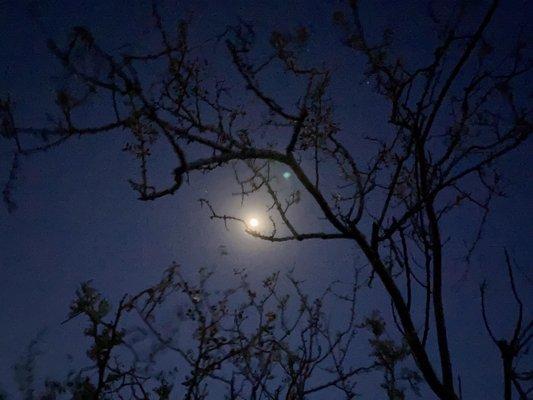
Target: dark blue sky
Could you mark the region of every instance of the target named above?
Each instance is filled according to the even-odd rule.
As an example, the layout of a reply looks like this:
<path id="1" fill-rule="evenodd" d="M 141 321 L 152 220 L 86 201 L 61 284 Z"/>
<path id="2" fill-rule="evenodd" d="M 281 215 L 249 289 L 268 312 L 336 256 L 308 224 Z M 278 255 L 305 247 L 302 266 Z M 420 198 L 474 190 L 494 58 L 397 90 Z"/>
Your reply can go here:
<path id="1" fill-rule="evenodd" d="M 43 362 L 51 372 L 63 369 L 62 357 L 67 353 L 79 353 L 79 322 L 62 325 L 76 285 L 89 279 L 104 292 L 117 297 L 124 292 L 134 292 L 159 278 L 162 269 L 175 260 L 191 271 L 200 266 L 217 267 L 222 277 L 233 267 L 247 267 L 258 280 L 274 270 L 294 267 L 298 275 L 307 278 L 311 292 L 326 281 L 346 277 L 356 253 L 351 244 L 340 242 L 315 242 L 272 244 L 251 239 L 235 228 L 228 233 L 222 225 L 210 221 L 207 210 L 201 209 L 196 199 L 205 196 L 217 199 L 219 207 L 234 208 L 238 199 L 231 198 L 225 188 L 231 177 L 225 171 L 206 177 L 197 176 L 176 196 L 149 203 L 140 203 L 126 181 L 135 170 L 131 158 L 121 151 L 124 137 L 110 135 L 105 138 L 76 139 L 52 151 L 22 159 L 21 175 L 15 193 L 18 209 L 13 215 L 0 207 L 0 387 L 10 387 L 10 368 L 22 350 L 41 329 L 46 328 Z M 531 244 L 531 144 L 526 145 L 501 162 L 502 169 L 509 180 L 506 198 L 495 201 L 482 243 L 474 257 L 465 280 L 461 280 L 466 268 L 459 260 L 460 245 L 455 245 L 449 262 L 458 266 L 446 272 L 446 297 L 452 354 L 461 374 L 470 379 L 464 389 L 466 399 L 490 398 L 499 387 L 499 357 L 480 325 L 478 284 L 484 277 L 489 280 L 492 312 L 496 326 L 505 329 L 515 307 L 504 295 L 507 290 L 503 264 L 503 247 L 507 247 L 523 270 L 517 272 L 519 287 L 526 303 L 532 304 L 531 284 L 525 283 L 525 273 L 530 276 Z M 126 42 L 135 44 L 143 41 L 150 27 L 149 8 L 140 1 L 47 1 L 33 2 L 0 0 L 0 95 L 12 94 L 22 126 L 40 125 L 51 107 L 56 81 L 49 77 L 59 71 L 57 63 L 49 54 L 45 44 L 48 37 L 63 39 L 72 25 L 87 25 L 110 50 Z M 193 2 L 194 25 L 206 34 L 217 33 L 239 16 L 252 21 L 264 31 L 303 24 L 321 39 L 315 43 L 344 74 L 345 80 L 334 83 L 345 100 L 338 108 L 339 119 L 356 125 L 364 133 L 382 127 L 383 104 L 362 85 L 355 99 L 348 92 L 361 81 L 356 73 L 353 82 L 349 71 L 361 71 L 362 63 L 346 61 L 347 53 L 341 48 L 329 48 L 322 44 L 338 37 L 330 23 L 332 1 L 206 1 Z M 397 6 L 388 1 L 375 1 L 367 13 L 378 22 L 404 26 L 405 51 L 415 59 L 428 51 L 428 28 L 421 22 L 426 11 L 423 1 L 409 1 Z M 505 36 L 515 26 L 524 25 L 531 10 L 524 1 L 505 1 L 495 20 L 497 34 Z M 379 289 L 365 292 L 361 308 L 368 309 L 389 304 Z M 12 149 L 8 143 L 0 142 L 0 180 L 4 182 Z M 465 230 L 462 215 L 457 215 L 446 228 L 452 238 Z M 472 364 L 484 367 L 484 372 L 466 370 Z M 220 256 L 219 245 L 228 247 L 229 256 Z M 177 2 L 179 10 L 186 9 L 185 2 Z"/>

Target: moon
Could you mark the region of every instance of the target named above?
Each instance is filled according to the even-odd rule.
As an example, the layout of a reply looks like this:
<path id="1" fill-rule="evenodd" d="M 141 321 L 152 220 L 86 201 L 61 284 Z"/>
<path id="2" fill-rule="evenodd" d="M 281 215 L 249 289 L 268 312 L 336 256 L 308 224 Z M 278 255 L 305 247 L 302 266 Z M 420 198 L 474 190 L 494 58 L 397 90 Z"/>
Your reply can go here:
<path id="1" fill-rule="evenodd" d="M 250 218 L 248 222 L 251 227 L 253 228 L 257 228 L 259 225 L 259 220 L 256 218 Z"/>

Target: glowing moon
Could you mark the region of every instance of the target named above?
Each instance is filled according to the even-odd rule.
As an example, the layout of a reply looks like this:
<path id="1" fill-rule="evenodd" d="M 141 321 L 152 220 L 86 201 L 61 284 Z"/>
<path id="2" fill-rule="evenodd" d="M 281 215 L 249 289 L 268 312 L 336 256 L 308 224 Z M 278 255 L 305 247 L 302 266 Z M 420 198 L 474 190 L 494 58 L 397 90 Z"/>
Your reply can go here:
<path id="1" fill-rule="evenodd" d="M 258 227 L 259 225 L 259 220 L 256 218 L 250 218 L 248 222 L 251 227 L 254 228 Z"/>

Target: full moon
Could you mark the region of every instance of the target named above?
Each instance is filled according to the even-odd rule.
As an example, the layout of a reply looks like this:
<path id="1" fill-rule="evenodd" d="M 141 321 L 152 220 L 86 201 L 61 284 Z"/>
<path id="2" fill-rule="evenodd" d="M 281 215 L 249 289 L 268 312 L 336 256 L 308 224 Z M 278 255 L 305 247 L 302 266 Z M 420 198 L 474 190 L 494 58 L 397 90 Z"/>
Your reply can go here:
<path id="1" fill-rule="evenodd" d="M 259 220 L 256 218 L 250 218 L 249 221 L 249 225 L 254 228 L 258 227 L 259 225 Z"/>

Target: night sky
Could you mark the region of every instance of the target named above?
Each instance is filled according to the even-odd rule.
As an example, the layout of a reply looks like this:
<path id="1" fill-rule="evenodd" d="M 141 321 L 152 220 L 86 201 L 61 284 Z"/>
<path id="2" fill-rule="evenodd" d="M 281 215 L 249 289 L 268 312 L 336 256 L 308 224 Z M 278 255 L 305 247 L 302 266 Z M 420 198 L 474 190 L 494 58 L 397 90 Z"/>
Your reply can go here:
<path id="1" fill-rule="evenodd" d="M 80 355 L 82 320 L 62 325 L 75 290 L 81 281 L 93 280 L 93 284 L 114 300 L 126 292 L 132 293 L 157 280 L 165 267 L 175 260 L 191 274 L 201 266 L 216 268 L 222 286 L 233 267 L 247 267 L 253 280 L 260 280 L 273 271 L 295 268 L 296 275 L 305 279 L 311 293 L 333 279 L 345 279 L 358 256 L 353 244 L 340 241 L 313 241 L 274 244 L 247 237 L 237 225 L 226 231 L 222 223 L 210 220 L 208 211 L 197 203 L 199 197 L 211 198 L 219 209 L 243 213 L 260 213 L 264 206 L 260 201 L 239 209 L 239 199 L 231 196 L 232 171 L 221 171 L 205 177 L 197 174 L 176 195 L 148 203 L 140 202 L 126 181 L 136 173 L 133 158 L 121 151 L 125 138 L 118 133 L 95 138 L 74 139 L 53 150 L 23 158 L 14 196 L 19 209 L 10 214 L 0 206 L 0 389 L 13 390 L 11 367 L 33 337 L 44 330 L 41 363 L 51 375 L 65 370 L 67 354 Z M 530 141 L 499 163 L 507 180 L 506 197 L 495 201 L 480 245 L 468 267 L 462 261 L 462 233 L 470 229 L 459 212 L 446 224 L 446 236 L 452 238 L 448 261 L 454 267 L 445 270 L 445 299 L 453 360 L 463 379 L 465 399 L 487 399 L 500 392 L 500 359 L 481 323 L 478 285 L 485 277 L 488 281 L 492 322 L 501 335 L 509 335 L 515 304 L 507 297 L 508 283 L 503 266 L 503 247 L 507 248 L 520 268 L 516 273 L 519 289 L 526 304 L 532 303 L 530 259 L 531 255 L 531 146 Z M 46 112 L 53 112 L 53 95 L 61 68 L 45 46 L 47 38 L 64 39 L 73 25 L 89 26 L 96 38 L 109 49 L 150 41 L 150 7 L 142 1 L 24 1 L 0 0 L 0 95 L 10 94 L 16 105 L 16 116 L 24 127 L 46 124 Z M 331 12 L 337 3 L 333 1 L 240 1 L 165 2 L 162 7 L 168 20 L 180 15 L 192 15 L 198 42 L 242 18 L 255 24 L 261 33 L 305 24 L 317 38 L 310 43 L 310 52 L 320 52 L 335 68 L 341 78 L 333 81 L 332 88 L 341 100 L 336 111 L 341 124 L 357 126 L 361 136 L 384 127 L 384 104 L 362 80 L 363 63 L 345 49 L 328 45 L 341 39 L 331 23 Z M 376 26 L 393 25 L 403 34 L 402 49 L 413 61 L 428 54 L 431 45 L 424 1 L 393 2 L 375 0 L 362 17 L 374 19 Z M 506 1 L 497 13 L 492 31 L 496 38 L 511 36 L 518 25 L 530 30 L 531 5 L 523 0 Z M 380 287 L 362 293 L 361 313 L 389 305 Z M 0 141 L 0 182 L 5 182 L 13 148 L 5 141 Z M 316 214 L 305 208 L 299 212 L 304 224 L 313 222 Z M 163 158 L 157 177 L 168 179 L 171 169 Z M 228 71 L 228 79 L 236 86 L 243 84 Z M 96 104 L 90 114 L 107 113 Z M 216 52 L 216 57 L 224 58 L 223 45 Z M 277 88 L 283 83 L 273 80 L 270 87 Z M 222 254 L 219 246 L 225 246 L 229 254 Z M 467 369 L 474 364 L 484 371 Z"/>

